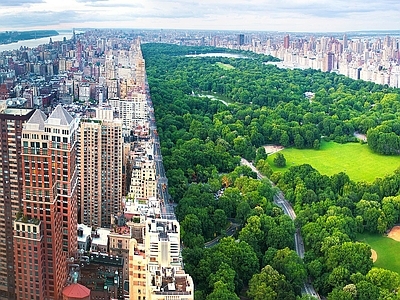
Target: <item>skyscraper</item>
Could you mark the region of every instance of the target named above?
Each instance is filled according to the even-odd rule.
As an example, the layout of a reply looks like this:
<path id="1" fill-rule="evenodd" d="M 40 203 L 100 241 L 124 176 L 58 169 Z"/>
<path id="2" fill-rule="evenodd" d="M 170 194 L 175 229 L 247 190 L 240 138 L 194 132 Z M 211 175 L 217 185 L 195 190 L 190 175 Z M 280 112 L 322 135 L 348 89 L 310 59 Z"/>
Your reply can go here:
<path id="1" fill-rule="evenodd" d="M 244 34 L 238 34 L 237 39 L 237 43 L 239 46 L 244 45 L 245 41 L 244 40 L 245 36 L 244 38 Z"/>
<path id="2" fill-rule="evenodd" d="M 348 47 L 348 39 L 347 34 L 344 34 L 343 39 L 343 47 L 345 51 Z"/>
<path id="3" fill-rule="evenodd" d="M 0 206 L 0 227 L 3 228 L 0 232 L 0 299 L 15 299 L 14 253 L 13 246 L 13 220 L 21 207 L 21 200 L 23 195 L 22 180 L 22 170 L 21 141 L 23 124 L 31 117 L 34 112 L 32 109 L 24 109 L 8 108 L 5 100 L 0 102 L 0 120 L 1 136 L 0 159 L 0 193 L 1 197 Z"/>
<path id="4" fill-rule="evenodd" d="M 17 215 L 14 225 L 14 245 L 17 299 L 61 299 L 62 291 L 67 279 L 67 259 L 75 255 L 77 248 L 77 173 L 76 158 L 77 136 L 77 121 L 59 104 L 47 119 L 41 111 L 36 110 L 24 126 L 22 131 L 23 161 L 23 210 Z"/>
<path id="5" fill-rule="evenodd" d="M 284 38 L 284 48 L 287 49 L 289 48 L 290 44 L 290 39 L 289 35 L 286 35 Z"/>
<path id="6" fill-rule="evenodd" d="M 325 65 L 323 71 L 325 71 L 330 72 L 331 70 L 335 69 L 335 57 L 334 53 L 330 52 L 329 52 L 325 58 Z"/>
<path id="7" fill-rule="evenodd" d="M 88 226 L 100 227 L 111 227 L 111 218 L 120 212 L 121 208 L 122 194 L 122 160 L 123 156 L 122 137 L 122 121 L 113 118 L 113 113 L 112 109 L 101 108 L 96 111 L 96 118 L 90 119 L 82 119 L 80 124 L 79 133 L 79 179 L 80 191 L 79 195 L 80 203 L 80 218 L 82 223 Z"/>

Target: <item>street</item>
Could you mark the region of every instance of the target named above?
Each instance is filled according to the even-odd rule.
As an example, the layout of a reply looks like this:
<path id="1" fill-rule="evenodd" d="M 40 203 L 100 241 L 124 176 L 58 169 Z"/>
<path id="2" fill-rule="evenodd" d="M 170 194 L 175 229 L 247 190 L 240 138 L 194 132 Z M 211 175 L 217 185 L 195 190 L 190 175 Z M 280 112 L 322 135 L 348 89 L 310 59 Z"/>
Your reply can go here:
<path id="1" fill-rule="evenodd" d="M 166 176 L 161 153 L 159 137 L 157 131 L 157 127 L 155 121 L 153 106 L 150 95 L 148 90 L 147 92 L 147 100 L 149 108 L 150 128 L 150 132 L 153 143 L 154 162 L 155 162 L 157 182 L 157 195 L 160 201 L 161 218 L 166 219 L 176 219 L 175 212 L 175 203 L 172 203 L 168 192 L 168 180 Z"/>
<path id="2" fill-rule="evenodd" d="M 283 193 L 279 190 L 274 197 L 273 201 L 278 207 L 282 208 L 283 212 L 287 215 L 294 221 L 296 217 L 296 215 L 291 205 L 284 197 Z M 294 235 L 296 251 L 300 258 L 304 259 L 304 254 L 305 252 L 303 240 L 301 236 L 300 229 L 296 229 L 296 231 Z M 266 177 L 261 174 L 252 163 L 243 158 L 241 160 L 241 164 L 250 167 L 252 171 L 256 173 L 259 180 L 264 178 L 268 179 L 272 186 L 275 186 L 273 182 Z M 304 292 L 315 297 L 320 298 L 311 284 L 304 283 Z"/>

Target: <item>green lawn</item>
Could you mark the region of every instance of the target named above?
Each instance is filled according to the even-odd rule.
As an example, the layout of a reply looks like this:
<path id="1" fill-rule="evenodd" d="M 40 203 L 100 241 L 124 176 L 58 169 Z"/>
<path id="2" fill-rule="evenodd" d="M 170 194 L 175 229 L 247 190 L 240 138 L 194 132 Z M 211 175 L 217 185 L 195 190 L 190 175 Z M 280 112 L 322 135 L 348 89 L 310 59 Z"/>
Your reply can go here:
<path id="1" fill-rule="evenodd" d="M 362 181 L 371 182 L 378 177 L 383 178 L 385 175 L 390 174 L 400 166 L 400 157 L 396 156 L 386 156 L 373 153 L 370 149 L 367 144 L 354 143 L 340 144 L 332 142 L 328 142 L 322 141 L 320 150 L 308 149 L 302 149 L 288 148 L 281 151 L 285 158 L 287 164 L 286 168 L 278 168 L 274 166 L 273 159 L 276 154 L 268 156 L 269 163 L 274 171 L 284 171 L 291 166 L 305 164 L 309 164 L 321 173 L 330 176 L 342 172 L 346 173 L 352 181 Z"/>
<path id="2" fill-rule="evenodd" d="M 367 244 L 373 249 L 377 252 L 377 259 L 373 266 L 383 268 L 399 273 L 400 275 L 400 260 L 398 259 L 398 255 L 400 252 L 400 243 L 388 237 L 382 235 L 376 234 L 369 234 L 365 233 L 357 235 L 357 240 L 358 240 Z"/>
<path id="3" fill-rule="evenodd" d="M 225 70 L 228 70 L 235 69 L 235 67 L 229 64 L 226 64 L 221 62 L 217 62 L 216 65 Z"/>

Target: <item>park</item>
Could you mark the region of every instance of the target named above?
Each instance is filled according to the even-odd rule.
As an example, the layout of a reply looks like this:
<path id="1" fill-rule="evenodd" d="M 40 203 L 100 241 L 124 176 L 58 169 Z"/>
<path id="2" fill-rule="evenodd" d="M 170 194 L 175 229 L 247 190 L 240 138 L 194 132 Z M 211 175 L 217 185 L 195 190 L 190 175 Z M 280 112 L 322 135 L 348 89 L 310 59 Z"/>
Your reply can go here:
<path id="1" fill-rule="evenodd" d="M 382 178 L 394 172 L 400 165 L 399 157 L 395 156 L 380 155 L 371 151 L 367 144 L 356 143 L 338 144 L 340 143 L 322 141 L 320 149 L 316 150 L 312 149 L 307 149 L 285 148 L 280 151 L 286 159 L 286 168 L 278 168 L 274 166 L 273 161 L 276 154 L 272 154 L 268 156 L 268 161 L 273 171 L 285 171 L 292 166 L 304 164 L 308 164 L 320 172 L 321 174 L 330 176 L 342 172 L 346 173 L 354 182 L 362 181 L 371 182 L 378 178 Z"/>
<path id="2" fill-rule="evenodd" d="M 400 226 L 396 226 L 391 229 L 387 235 L 366 233 L 360 234 L 357 237 L 358 240 L 365 243 L 369 245 L 373 251 L 373 255 L 374 265 L 376 267 L 387 269 L 396 272 L 400 274 L 400 262 L 398 259 L 398 254 L 400 251 Z"/>

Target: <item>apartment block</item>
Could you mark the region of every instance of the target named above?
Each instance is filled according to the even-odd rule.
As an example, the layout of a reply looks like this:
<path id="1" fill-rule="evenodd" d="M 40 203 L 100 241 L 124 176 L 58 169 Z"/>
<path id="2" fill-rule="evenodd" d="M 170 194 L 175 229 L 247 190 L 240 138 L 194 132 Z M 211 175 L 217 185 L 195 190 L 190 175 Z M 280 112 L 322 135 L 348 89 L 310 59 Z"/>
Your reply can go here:
<path id="1" fill-rule="evenodd" d="M 155 162 L 150 155 L 146 157 L 139 157 L 135 159 L 132 171 L 131 179 L 130 192 L 135 198 L 148 198 L 157 196 L 157 189 L 156 166 Z"/>
<path id="2" fill-rule="evenodd" d="M 67 264 L 67 259 L 75 255 L 77 251 L 77 168 L 76 164 L 77 130 L 78 122 L 59 104 L 48 117 L 38 109 L 25 124 L 22 131 L 23 161 L 23 187 L 22 210 L 16 217 L 14 227 L 14 244 L 17 299 L 62 299 L 62 290 L 66 283 L 68 273 Z"/>
<path id="3" fill-rule="evenodd" d="M 145 94 L 136 93 L 132 94 L 130 99 L 110 98 L 108 102 L 116 113 L 117 113 L 122 120 L 123 124 L 124 133 L 129 135 L 130 133 L 136 126 L 143 125 L 148 121 L 149 115 L 149 111 L 147 102 Z"/>
<path id="4" fill-rule="evenodd" d="M 0 125 L 1 129 L 0 166 L 0 193 L 1 197 L 0 206 L 0 226 L 2 229 L 0 233 L 0 299 L 15 299 L 15 281 L 14 258 L 13 221 L 16 215 L 22 206 L 23 190 L 22 184 L 23 180 L 22 172 L 23 166 L 21 141 L 23 124 L 27 122 L 34 112 L 32 109 L 23 109 L 7 107 L 6 101 L 0 101 Z"/>
<path id="5" fill-rule="evenodd" d="M 123 187 L 122 176 L 122 160 L 123 156 L 122 125 L 121 121 L 113 118 L 113 113 L 111 109 L 101 108 L 96 111 L 96 117 L 92 119 L 81 119 L 79 131 L 79 155 L 78 162 L 80 167 L 79 172 L 79 181 L 80 189 L 79 193 L 80 203 L 80 222 L 88 226 L 111 228 L 112 217 L 121 211 L 121 204 Z"/>
<path id="6" fill-rule="evenodd" d="M 145 231 L 144 244 L 138 244 L 135 240 L 131 240 L 129 258 L 129 284 L 130 300 L 168 300 L 172 299 L 177 300 L 190 300 L 194 299 L 194 286 L 192 278 L 183 271 L 182 264 L 182 259 L 180 253 L 180 228 L 179 224 L 176 220 L 154 219 L 147 219 L 145 227 Z"/>

